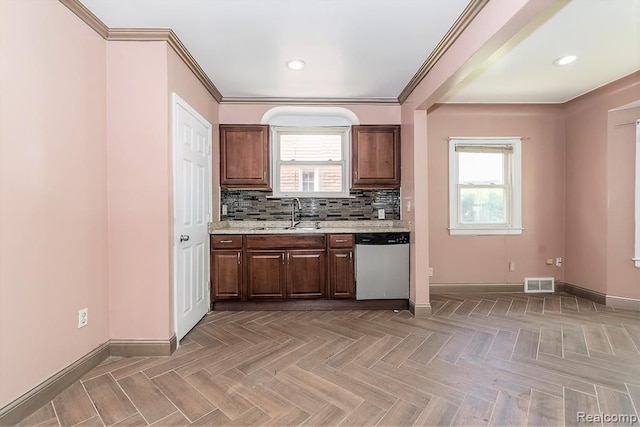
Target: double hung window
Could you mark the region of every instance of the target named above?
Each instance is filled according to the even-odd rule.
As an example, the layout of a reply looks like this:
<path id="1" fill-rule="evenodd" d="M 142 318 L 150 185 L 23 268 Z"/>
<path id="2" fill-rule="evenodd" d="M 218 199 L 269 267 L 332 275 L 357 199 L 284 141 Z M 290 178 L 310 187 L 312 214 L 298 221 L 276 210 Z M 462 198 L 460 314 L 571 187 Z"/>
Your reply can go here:
<path id="1" fill-rule="evenodd" d="M 328 127 L 310 128 L 272 127 L 272 153 L 274 177 L 273 176 L 274 197 L 345 197 L 349 195 L 348 185 L 349 169 L 349 127 Z"/>
<path id="2" fill-rule="evenodd" d="M 450 177 L 449 181 L 450 219 L 450 235 L 522 234 L 521 158 L 521 140 L 517 138 L 449 138 L 449 155 Z"/>

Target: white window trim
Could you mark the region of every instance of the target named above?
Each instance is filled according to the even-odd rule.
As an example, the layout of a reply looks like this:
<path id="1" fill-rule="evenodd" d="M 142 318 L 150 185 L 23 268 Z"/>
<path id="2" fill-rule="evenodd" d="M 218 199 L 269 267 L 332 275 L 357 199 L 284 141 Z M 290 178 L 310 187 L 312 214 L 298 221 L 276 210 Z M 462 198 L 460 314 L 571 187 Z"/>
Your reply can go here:
<path id="1" fill-rule="evenodd" d="M 461 137 L 450 137 L 449 143 L 449 235 L 521 235 L 523 230 L 522 225 L 522 153 L 521 149 L 522 141 L 519 137 L 468 138 Z M 468 225 L 459 223 L 458 208 L 459 210 L 458 195 L 456 145 L 476 145 L 480 146 L 495 145 L 504 145 L 507 144 L 513 147 L 510 172 L 511 192 L 508 196 L 509 212 L 509 224 Z"/>
<path id="2" fill-rule="evenodd" d="M 350 188 L 350 139 L 351 129 L 349 126 L 315 127 L 296 127 L 270 126 L 271 138 L 271 165 L 273 189 L 273 198 L 307 197 L 310 198 L 351 198 L 349 190 Z M 312 166 L 321 165 L 341 165 L 343 174 L 342 187 L 340 192 L 280 192 L 280 179 L 279 168 L 281 163 L 280 154 L 279 133 L 295 132 L 316 133 L 323 133 L 332 132 L 342 134 L 342 158 L 340 161 L 324 162 L 309 162 L 305 161 L 293 162 L 286 162 L 287 164 L 296 165 L 308 165 Z"/>
<path id="3" fill-rule="evenodd" d="M 636 122 L 636 147 L 635 176 L 635 255 L 633 259 L 636 268 L 640 268 L 640 118 Z"/>

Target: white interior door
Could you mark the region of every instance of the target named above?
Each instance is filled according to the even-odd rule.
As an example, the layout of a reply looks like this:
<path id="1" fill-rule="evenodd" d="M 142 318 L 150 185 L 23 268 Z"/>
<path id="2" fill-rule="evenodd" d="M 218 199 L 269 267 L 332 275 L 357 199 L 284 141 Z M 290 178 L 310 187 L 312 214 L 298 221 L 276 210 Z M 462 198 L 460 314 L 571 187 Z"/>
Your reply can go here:
<path id="1" fill-rule="evenodd" d="M 174 255 L 175 265 L 174 290 L 176 334 L 178 340 L 185 336 L 209 310 L 209 242 L 208 225 L 211 209 L 211 150 L 212 128 L 210 124 L 178 96 L 173 94 L 174 140 L 174 176 L 175 246 Z"/>

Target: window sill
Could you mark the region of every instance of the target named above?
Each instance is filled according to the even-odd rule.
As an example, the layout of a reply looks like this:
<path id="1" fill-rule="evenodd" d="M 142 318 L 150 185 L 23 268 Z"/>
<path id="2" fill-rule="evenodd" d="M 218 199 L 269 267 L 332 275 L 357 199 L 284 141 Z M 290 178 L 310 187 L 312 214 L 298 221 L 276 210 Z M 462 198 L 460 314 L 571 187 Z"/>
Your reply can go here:
<path id="1" fill-rule="evenodd" d="M 449 234 L 453 236 L 463 236 L 486 235 L 522 235 L 523 228 L 449 228 Z"/>

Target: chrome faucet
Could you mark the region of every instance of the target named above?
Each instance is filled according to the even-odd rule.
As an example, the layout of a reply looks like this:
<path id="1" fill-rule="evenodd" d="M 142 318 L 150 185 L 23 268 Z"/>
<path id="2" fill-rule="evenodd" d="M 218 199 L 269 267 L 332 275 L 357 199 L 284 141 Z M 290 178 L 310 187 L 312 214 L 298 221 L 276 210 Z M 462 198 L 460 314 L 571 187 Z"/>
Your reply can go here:
<path id="1" fill-rule="evenodd" d="M 290 227 L 293 228 L 297 226 L 300 222 L 295 220 L 295 217 L 296 205 L 298 209 L 298 212 L 300 212 L 302 208 L 299 198 L 296 197 L 292 199 L 291 208 L 291 223 Z"/>

